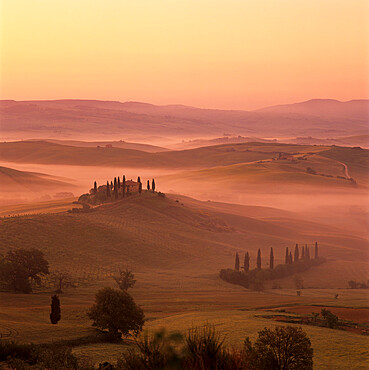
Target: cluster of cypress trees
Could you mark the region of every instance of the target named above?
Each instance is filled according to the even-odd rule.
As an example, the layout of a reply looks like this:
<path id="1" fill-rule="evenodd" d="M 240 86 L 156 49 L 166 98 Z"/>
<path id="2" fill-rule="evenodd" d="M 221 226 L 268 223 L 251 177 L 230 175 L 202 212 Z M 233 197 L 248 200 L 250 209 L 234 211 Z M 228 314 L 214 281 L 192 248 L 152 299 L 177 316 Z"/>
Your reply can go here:
<path id="1" fill-rule="evenodd" d="M 122 197 L 124 198 L 129 195 L 129 186 L 126 185 L 126 179 L 124 174 L 121 182 L 119 176 L 114 178 L 114 183 L 107 181 L 106 186 L 106 197 L 110 199 L 113 195 L 115 199 Z M 138 193 L 142 194 L 142 183 L 139 175 L 136 182 L 139 184 Z M 94 181 L 94 188 L 93 192 L 95 195 L 98 191 L 97 181 Z M 152 179 L 151 184 L 151 188 L 154 193 L 156 186 L 154 179 Z M 150 180 L 147 180 L 147 190 L 150 191 Z"/>
<path id="2" fill-rule="evenodd" d="M 285 264 L 291 264 L 300 260 L 310 260 L 310 251 L 308 245 L 306 244 L 302 247 L 301 258 L 298 244 L 296 244 L 294 254 L 294 259 L 293 259 L 291 250 L 290 252 L 287 246 L 286 250 L 285 259 Z M 244 257 L 244 263 L 243 268 L 245 272 L 249 272 L 250 268 L 250 258 L 248 250 Z M 270 250 L 269 261 L 269 268 L 272 269 L 274 268 L 274 252 L 272 246 Z M 261 251 L 259 247 L 256 260 L 256 268 L 261 270 Z M 239 255 L 240 254 L 236 253 L 235 258 L 235 270 L 240 272 L 240 260 Z M 315 253 L 314 258 L 317 259 L 318 257 L 318 244 L 319 243 L 315 242 Z"/>

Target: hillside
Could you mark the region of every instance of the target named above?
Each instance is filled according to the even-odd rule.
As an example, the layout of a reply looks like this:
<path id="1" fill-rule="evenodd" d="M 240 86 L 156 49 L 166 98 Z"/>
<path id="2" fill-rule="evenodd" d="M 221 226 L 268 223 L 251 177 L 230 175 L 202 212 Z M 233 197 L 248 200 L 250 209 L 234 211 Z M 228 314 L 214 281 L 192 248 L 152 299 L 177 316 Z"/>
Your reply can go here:
<path id="1" fill-rule="evenodd" d="M 165 137 L 185 138 L 220 135 L 241 135 L 263 137 L 294 136 L 308 135 L 320 137 L 345 136 L 367 134 L 368 100 L 345 102 L 318 100 L 255 111 L 246 111 L 203 109 L 178 105 L 160 106 L 136 102 L 120 102 L 85 100 L 25 101 L 2 101 L 0 105 L 0 113 L 2 117 L 2 136 L 14 138 L 34 138 L 39 137 L 72 138 L 117 137 L 137 137 L 144 139 L 154 135 Z"/>
<path id="2" fill-rule="evenodd" d="M 0 181 L 1 187 L 0 192 L 37 192 L 47 189 L 54 188 L 61 188 L 68 189 L 73 188 L 73 184 L 71 184 L 51 176 L 45 174 L 22 171 L 20 171 L 10 168 L 0 166 Z"/>
<path id="3" fill-rule="evenodd" d="M 91 275 L 103 277 L 117 270 L 118 266 L 127 265 L 134 267 L 135 271 L 144 271 L 148 269 L 169 270 L 180 270 L 189 273 L 203 273 L 216 274 L 220 268 L 232 266 L 235 252 L 244 253 L 247 249 L 252 256 L 256 255 L 257 248 L 261 248 L 263 256 L 267 256 L 271 245 L 274 249 L 277 263 L 283 262 L 285 246 L 293 247 L 296 241 L 310 243 L 320 240 L 322 254 L 331 260 L 328 270 L 330 274 L 345 261 L 355 261 L 358 275 L 362 276 L 367 266 L 365 262 L 367 243 L 364 239 L 347 235 L 335 228 L 286 218 L 289 222 L 282 225 L 274 220 L 263 220 L 233 213 L 196 207 L 151 193 L 144 192 L 141 196 L 133 196 L 114 203 L 101 206 L 89 213 L 53 213 L 9 218 L 0 220 L 0 253 L 10 248 L 25 246 L 41 248 L 51 263 L 53 269 L 60 268 L 71 270 L 83 276 Z M 338 280 L 329 279 L 324 268 L 319 266 L 311 278 L 315 285 L 319 278 L 327 286 L 345 285 L 351 270 L 344 271 Z M 338 266 L 334 260 L 340 260 Z M 266 257 L 263 264 L 268 262 Z M 306 274 L 307 282 L 310 277 Z"/>
<path id="4" fill-rule="evenodd" d="M 60 164 L 92 166 L 104 165 L 114 167 L 136 167 L 175 168 L 204 168 L 263 160 L 278 156 L 279 152 L 298 154 L 313 153 L 329 149 L 329 147 L 304 146 L 269 143 L 252 143 L 230 144 L 203 147 L 194 149 L 175 151 L 169 151 L 157 153 L 148 153 L 141 151 L 129 149 L 114 148 L 81 147 L 62 145 L 41 141 L 0 142 L 0 161 L 5 161 L 21 163 Z"/>

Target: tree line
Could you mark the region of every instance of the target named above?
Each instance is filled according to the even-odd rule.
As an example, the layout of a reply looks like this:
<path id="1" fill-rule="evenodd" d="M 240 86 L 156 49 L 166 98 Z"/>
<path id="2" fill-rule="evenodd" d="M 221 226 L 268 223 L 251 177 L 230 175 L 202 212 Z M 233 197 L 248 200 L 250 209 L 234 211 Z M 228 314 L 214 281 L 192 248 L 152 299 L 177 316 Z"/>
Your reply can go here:
<path id="1" fill-rule="evenodd" d="M 94 181 L 93 189 L 92 187 L 88 193 L 84 194 L 79 197 L 79 202 L 86 202 L 94 204 L 98 204 L 103 203 L 109 201 L 116 200 L 130 196 L 132 191 L 130 189 L 131 185 L 128 182 L 125 175 L 123 175 L 121 180 L 119 176 L 114 178 L 114 180 L 107 180 L 106 184 L 98 186 L 97 181 Z M 146 186 L 146 190 L 154 192 L 156 191 L 156 186 L 155 179 L 147 180 Z M 135 192 L 141 194 L 143 190 L 143 185 L 140 176 L 138 176 L 137 181 L 138 187 Z"/>
<path id="2" fill-rule="evenodd" d="M 245 254 L 242 268 L 240 265 L 240 258 L 237 252 L 235 256 L 235 265 L 234 269 L 222 269 L 220 272 L 220 278 L 228 282 L 246 287 L 247 288 L 251 287 L 255 290 L 264 290 L 264 281 L 282 278 L 305 271 L 314 266 L 320 265 L 325 262 L 325 258 L 319 256 L 318 242 L 315 242 L 314 254 L 314 258 L 310 258 L 310 250 L 308 245 L 306 244 L 302 246 L 300 255 L 300 249 L 298 244 L 295 245 L 294 256 L 287 246 L 285 254 L 285 263 L 275 266 L 274 261 L 274 251 L 271 246 L 269 257 L 269 264 L 268 268 L 262 269 L 262 257 L 260 247 L 258 250 L 256 260 L 256 269 L 250 269 L 250 256 L 248 250 Z"/>

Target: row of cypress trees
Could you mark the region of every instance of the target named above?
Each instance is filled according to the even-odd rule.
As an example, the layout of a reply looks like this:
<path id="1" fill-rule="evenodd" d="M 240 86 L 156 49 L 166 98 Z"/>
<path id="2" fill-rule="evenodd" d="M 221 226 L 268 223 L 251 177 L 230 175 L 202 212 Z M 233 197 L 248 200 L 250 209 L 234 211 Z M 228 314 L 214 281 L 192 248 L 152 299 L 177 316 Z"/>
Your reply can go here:
<path id="1" fill-rule="evenodd" d="M 117 199 L 121 196 L 125 197 L 129 195 L 129 186 L 126 185 L 126 180 L 125 175 L 123 175 L 121 183 L 120 178 L 119 176 L 114 178 L 114 184 L 112 180 L 111 182 L 107 181 L 106 186 L 106 194 L 107 198 L 111 198 L 113 194 L 116 200 Z M 151 182 L 151 188 L 150 185 L 150 180 L 147 180 L 147 189 L 149 192 L 152 188 L 153 193 L 155 190 L 156 186 L 154 178 Z M 140 185 L 138 191 L 141 195 L 142 191 L 142 183 L 139 175 L 136 182 Z M 94 193 L 96 194 L 98 190 L 97 182 L 95 180 L 94 182 Z"/>
<path id="2" fill-rule="evenodd" d="M 310 260 L 310 253 L 308 245 L 306 244 L 302 247 L 301 258 L 298 244 L 296 244 L 294 254 L 294 260 L 293 260 L 291 251 L 286 247 L 285 264 L 291 264 L 300 260 Z M 244 257 L 244 263 L 243 268 L 245 272 L 249 272 L 250 268 L 250 258 L 248 250 Z M 271 247 L 269 259 L 269 268 L 272 269 L 274 268 L 274 252 L 272 247 Z M 261 270 L 261 251 L 259 247 L 256 260 L 256 268 Z M 240 260 L 239 255 L 240 254 L 236 253 L 235 260 L 235 270 L 240 272 Z M 314 258 L 317 259 L 318 257 L 318 244 L 319 243 L 315 242 L 315 253 Z"/>

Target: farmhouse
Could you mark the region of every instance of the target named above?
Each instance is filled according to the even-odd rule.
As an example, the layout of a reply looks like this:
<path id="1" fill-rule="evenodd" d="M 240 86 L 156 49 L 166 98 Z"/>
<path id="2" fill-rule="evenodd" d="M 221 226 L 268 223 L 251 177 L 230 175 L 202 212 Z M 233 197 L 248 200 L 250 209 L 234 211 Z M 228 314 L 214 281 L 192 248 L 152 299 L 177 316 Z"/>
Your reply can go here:
<path id="1" fill-rule="evenodd" d="M 280 152 L 278 156 L 278 160 L 294 160 L 294 157 L 291 155 L 287 153 Z"/>
<path id="2" fill-rule="evenodd" d="M 128 180 L 125 182 L 126 186 L 126 191 L 129 193 L 134 193 L 139 191 L 139 182 L 134 181 L 131 179 L 132 180 Z"/>

